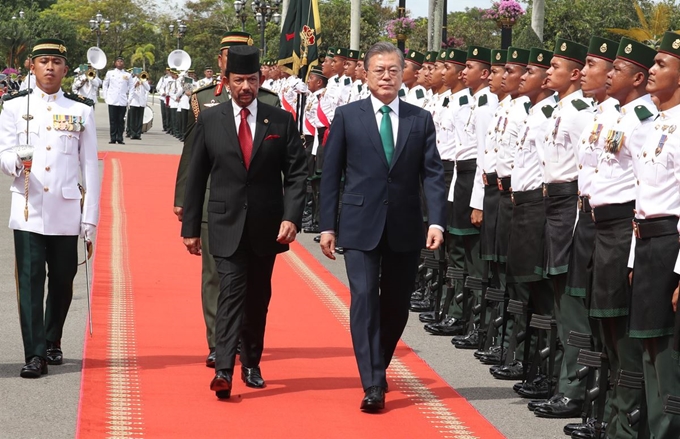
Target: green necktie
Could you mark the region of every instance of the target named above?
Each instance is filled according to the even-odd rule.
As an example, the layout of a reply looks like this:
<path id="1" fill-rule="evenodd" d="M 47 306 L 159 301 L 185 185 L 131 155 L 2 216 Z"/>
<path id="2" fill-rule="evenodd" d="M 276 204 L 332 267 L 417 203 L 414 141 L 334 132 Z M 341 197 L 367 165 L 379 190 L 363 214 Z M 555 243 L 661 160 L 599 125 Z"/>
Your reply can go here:
<path id="1" fill-rule="evenodd" d="M 391 119 L 389 114 L 391 110 L 389 106 L 385 105 L 380 108 L 380 112 L 383 114 L 380 127 L 380 135 L 384 150 L 388 165 L 392 164 L 391 163 L 394 152 L 394 143 Z"/>

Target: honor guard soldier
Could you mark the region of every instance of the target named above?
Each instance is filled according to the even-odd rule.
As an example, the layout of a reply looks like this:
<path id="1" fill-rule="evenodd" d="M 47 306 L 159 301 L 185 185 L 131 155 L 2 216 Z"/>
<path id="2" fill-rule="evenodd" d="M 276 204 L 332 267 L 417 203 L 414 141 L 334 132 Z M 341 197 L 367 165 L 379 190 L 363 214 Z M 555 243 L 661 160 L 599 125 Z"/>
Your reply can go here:
<path id="1" fill-rule="evenodd" d="M 92 101 L 61 90 L 61 82 L 67 72 L 67 50 L 62 39 L 38 39 L 31 53 L 37 88 L 6 95 L 0 118 L 0 170 L 14 178 L 11 189 L 12 195 L 9 226 L 14 232 L 19 312 L 26 364 L 22 367 L 20 375 L 25 378 L 37 378 L 48 372 L 48 365 L 60 365 L 63 361 L 61 342 L 63 327 L 73 295 L 73 282 L 78 266 L 78 235 L 89 241 L 93 240 L 99 215 L 100 178 L 97 157 L 97 145 L 95 121 Z M 28 145 L 32 146 L 32 157 L 19 155 L 18 151 Z M 45 303 L 45 284 L 47 279 L 47 299 Z"/>
<path id="2" fill-rule="evenodd" d="M 103 95 L 109 111 L 110 137 L 110 144 L 118 143 L 123 144 L 123 135 L 125 128 L 125 117 L 128 101 L 128 94 L 134 86 L 134 79 L 131 74 L 124 70 L 125 65 L 124 58 L 119 56 L 115 60 L 115 69 L 107 71 L 103 84 Z"/>
<path id="3" fill-rule="evenodd" d="M 193 92 L 190 99 L 191 111 L 185 133 L 184 145 L 179 163 L 175 186 L 174 211 L 180 221 L 182 220 L 185 188 L 189 163 L 191 158 L 194 136 L 194 127 L 199 114 L 203 110 L 217 105 L 230 99 L 228 88 L 224 87 L 226 83 L 224 79 L 229 47 L 240 45 L 252 45 L 253 41 L 251 36 L 244 32 L 225 32 L 221 38 L 218 59 L 222 81 L 208 85 Z M 215 318 L 217 306 L 217 298 L 219 294 L 219 281 L 214 261 L 209 252 L 207 216 L 208 193 L 206 193 L 201 227 L 202 259 L 202 280 L 201 287 L 202 305 L 206 329 L 206 334 L 209 350 L 209 354 L 206 360 L 206 366 L 214 368 L 215 358 L 214 350 L 215 344 Z M 267 90 L 259 89 L 258 98 L 261 102 L 281 107 L 277 95 Z"/>
<path id="4" fill-rule="evenodd" d="M 547 70 L 551 67 L 552 53 L 541 49 L 531 48 L 527 70 L 522 78 L 519 88 L 519 92 L 530 99 L 531 105 L 527 118 L 520 130 L 519 141 L 511 174 L 510 189 L 513 206 L 507 253 L 506 278 L 511 298 L 522 302 L 533 309 L 534 314 L 551 315 L 554 304 L 552 284 L 543 278 L 541 269 L 544 259 L 545 212 L 543 204 L 543 151 L 544 137 L 552 120 L 552 115 L 556 101 L 553 91 L 546 87 Z M 522 385 L 515 388 L 520 396 L 528 398 L 548 398 L 548 380 L 543 379 L 533 382 L 525 380 Z M 501 375 L 493 374 L 498 378 L 513 379 L 513 369 L 524 365 L 518 362 L 501 368 L 496 372 L 506 371 Z M 514 331 L 518 332 L 526 324 L 515 321 Z"/>
<path id="5" fill-rule="evenodd" d="M 92 69 L 89 63 L 88 67 L 93 70 L 83 71 L 79 71 L 72 85 L 72 91 L 83 97 L 92 101 L 96 104 L 98 97 L 98 93 L 99 89 L 102 85 L 102 81 L 98 76 L 97 70 Z M 94 75 L 92 78 L 89 77 L 90 73 Z"/>
<path id="6" fill-rule="evenodd" d="M 208 66 L 204 68 L 204 78 L 203 78 L 197 82 L 197 88 L 201 88 L 210 85 L 212 85 L 215 81 L 213 68 Z"/>
<path id="7" fill-rule="evenodd" d="M 168 101 L 167 109 L 168 113 L 170 133 L 174 138 L 179 138 L 178 115 L 177 109 L 178 107 L 178 101 L 176 98 L 178 91 L 181 87 L 181 80 L 179 73 L 176 69 L 171 69 L 171 79 L 168 83 L 166 90 Z"/>
<path id="8" fill-rule="evenodd" d="M 642 374 L 642 342 L 628 336 L 628 318 L 630 307 L 630 285 L 627 265 L 632 239 L 630 225 L 634 215 L 636 182 L 633 161 L 638 156 L 646 137 L 645 131 L 651 128 L 658 111 L 645 90 L 649 69 L 654 65 L 655 49 L 624 37 L 618 45 L 613 67 L 607 75 L 606 92 L 610 99 L 619 101 L 615 109 L 612 105 L 594 122 L 592 129 L 585 129 L 581 142 L 582 148 L 590 149 L 590 144 L 596 143 L 597 157 L 579 160 L 579 171 L 590 167 L 587 191 L 581 193 L 577 231 L 587 214 L 594 229 L 594 236 L 590 236 L 592 258 L 587 262 L 592 272 L 589 314 L 599 322 L 600 331 L 594 331 L 595 339 L 602 339 L 610 368 L 609 375 L 614 387 L 610 400 L 611 415 L 607 420 L 606 434 L 610 437 L 630 439 L 642 437 L 642 422 L 632 426 L 627 419 L 629 413 L 641 406 L 645 391 L 618 385 L 620 373 Z M 579 429 L 594 433 L 593 425 L 587 425 Z M 582 87 L 585 95 L 588 87 L 585 82 Z M 582 179 L 579 173 L 579 187 Z M 590 72 L 585 77 L 589 80 Z"/>
<path id="9" fill-rule="evenodd" d="M 680 365 L 673 349 L 673 334 L 676 315 L 673 305 L 673 294 L 677 293 L 680 276 L 674 271 L 678 258 L 678 219 L 680 212 L 680 122 L 680 33 L 666 32 L 662 39 L 654 66 L 650 69 L 647 90 L 652 96 L 660 113 L 648 130 L 643 132 L 644 140 L 643 147 L 635 158 L 636 182 L 636 211 L 633 225 L 632 268 L 632 291 L 629 319 L 629 334 L 631 338 L 641 339 L 643 344 L 643 369 L 647 408 L 647 417 L 651 438 L 675 438 L 680 430 L 680 416 L 671 412 L 666 405 L 669 396 L 680 396 Z"/>
<path id="10" fill-rule="evenodd" d="M 423 54 L 414 50 L 409 50 L 407 55 L 405 57 L 404 80 L 404 92 L 405 96 L 402 96 L 402 99 L 411 104 L 423 108 L 426 101 L 427 90 L 422 85 L 418 84 L 418 79 L 419 71 L 422 69 L 425 58 L 425 54 Z"/>
<path id="11" fill-rule="evenodd" d="M 173 79 L 169 68 L 170 67 L 166 68 L 164 76 L 157 82 L 156 87 L 156 91 L 160 97 L 160 102 L 162 122 L 162 128 L 165 133 L 170 132 L 169 123 L 168 109 L 169 103 L 169 98 L 166 91 L 170 81 Z"/>
<path id="12" fill-rule="evenodd" d="M 480 46 L 469 46 L 467 54 L 466 67 L 463 71 L 463 81 L 472 93 L 471 112 L 465 127 L 456 160 L 456 176 L 453 187 L 453 213 L 451 233 L 462 237 L 465 253 L 465 264 L 468 275 L 479 279 L 483 278 L 483 264 L 480 258 L 480 242 L 479 229 L 482 205 L 473 204 L 472 196 L 477 168 L 478 151 L 483 151 L 488 127 L 498 104 L 498 97 L 489 91 L 488 80 L 491 64 L 491 50 Z M 467 335 L 453 337 L 452 342 L 457 348 L 468 349 L 476 349 L 479 344 L 478 325 L 473 325 Z M 481 302 L 481 291 L 474 291 L 473 304 Z"/>

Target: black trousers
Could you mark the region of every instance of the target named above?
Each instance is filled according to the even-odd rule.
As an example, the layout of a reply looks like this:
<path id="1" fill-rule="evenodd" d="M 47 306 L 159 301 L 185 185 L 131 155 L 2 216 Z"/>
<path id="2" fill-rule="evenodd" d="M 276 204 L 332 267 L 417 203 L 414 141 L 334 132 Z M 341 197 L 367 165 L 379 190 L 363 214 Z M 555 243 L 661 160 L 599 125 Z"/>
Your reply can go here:
<path id="1" fill-rule="evenodd" d="M 188 122 L 189 114 L 189 110 L 187 109 L 182 109 L 180 113 L 179 114 L 179 137 L 182 141 L 184 138 L 186 129 Z"/>
<path id="2" fill-rule="evenodd" d="M 177 135 L 177 129 L 176 125 L 177 121 L 177 109 L 175 108 L 168 107 L 168 112 L 169 134 L 170 134 L 176 137 Z"/>
<path id="3" fill-rule="evenodd" d="M 126 107 L 124 106 L 108 105 L 109 112 L 110 134 L 110 141 L 115 142 L 123 142 L 123 135 L 125 128 L 125 119 Z"/>
<path id="4" fill-rule="evenodd" d="M 78 256 L 77 248 L 78 236 L 59 236 L 41 235 L 37 233 L 15 230 L 14 237 L 20 322 L 26 361 L 35 356 L 46 358 L 46 341 L 61 341 L 63 327 L 73 296 L 73 281 L 77 272 Z M 45 308 L 43 308 L 46 277 L 48 294 Z"/>
<path id="5" fill-rule="evenodd" d="M 237 344 L 240 337 L 242 342 L 240 357 L 242 365 L 246 367 L 254 367 L 259 365 L 263 351 L 266 320 L 271 294 L 271 277 L 276 255 L 256 255 L 252 250 L 247 240 L 247 234 L 244 230 L 244 237 L 235 253 L 229 257 L 214 256 L 216 267 L 219 277 L 219 291 L 215 325 L 215 340 L 216 370 L 227 370 L 228 374 L 233 374 Z"/>
<path id="6" fill-rule="evenodd" d="M 160 104 L 162 121 L 162 125 L 163 131 L 168 131 L 168 119 L 167 112 L 168 108 L 165 104 L 165 98 L 160 97 Z"/>
<path id="7" fill-rule="evenodd" d="M 131 138 L 141 138 L 144 112 L 145 107 L 130 106 L 128 111 L 129 131 Z"/>
<path id="8" fill-rule="evenodd" d="M 375 249 L 368 251 L 345 249 L 344 257 L 350 285 L 351 300 L 350 311 L 350 327 L 355 356 L 364 390 L 374 386 L 386 386 L 386 369 L 390 363 L 398 342 L 408 321 L 410 298 L 415 281 L 420 251 L 396 252 L 390 249 L 384 233 L 381 241 Z"/>

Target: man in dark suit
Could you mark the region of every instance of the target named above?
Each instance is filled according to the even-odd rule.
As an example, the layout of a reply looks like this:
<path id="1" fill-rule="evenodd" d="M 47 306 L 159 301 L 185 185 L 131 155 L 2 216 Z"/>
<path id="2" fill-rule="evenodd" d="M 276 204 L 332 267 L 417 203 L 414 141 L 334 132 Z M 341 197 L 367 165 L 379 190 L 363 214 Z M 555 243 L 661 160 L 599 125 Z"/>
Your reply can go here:
<path id="1" fill-rule="evenodd" d="M 216 374 L 210 386 L 220 399 L 230 397 L 237 344 L 241 337 L 241 377 L 248 387 L 265 388 L 259 365 L 262 354 L 267 310 L 271 295 L 271 277 L 276 254 L 286 251 L 300 229 L 305 199 L 307 170 L 305 157 L 299 133 L 290 113 L 257 101 L 260 79 L 259 50 L 251 46 L 237 46 L 230 49 L 226 72 L 232 100 L 204 110 L 198 116 L 184 202 L 182 229 L 185 244 L 190 253 L 201 255 L 201 217 L 208 176 L 210 180 L 208 207 L 209 250 L 215 260 L 220 283 L 215 329 L 216 339 Z"/>
<path id="2" fill-rule="evenodd" d="M 321 249 L 326 256 L 333 259 L 337 232 L 339 239 L 338 245 L 345 248 L 345 259 L 351 294 L 350 321 L 353 346 L 365 395 L 360 406 L 363 411 L 378 411 L 384 408 L 384 394 L 387 386 L 386 370 L 408 319 L 410 295 L 415 281 L 420 248 L 437 249 L 443 241 L 446 201 L 443 165 L 436 147 L 435 130 L 430 113 L 400 100 L 398 96 L 404 67 L 404 56 L 392 43 L 376 43 L 367 53 L 364 64 L 368 73 L 367 82 L 371 97 L 337 108 L 326 145 L 321 185 Z M 421 183 L 427 203 L 429 226 L 427 233 L 423 230 L 420 194 Z M 341 180 L 344 174 L 344 191 L 340 197 Z M 343 206 L 338 220 L 338 200 Z"/>

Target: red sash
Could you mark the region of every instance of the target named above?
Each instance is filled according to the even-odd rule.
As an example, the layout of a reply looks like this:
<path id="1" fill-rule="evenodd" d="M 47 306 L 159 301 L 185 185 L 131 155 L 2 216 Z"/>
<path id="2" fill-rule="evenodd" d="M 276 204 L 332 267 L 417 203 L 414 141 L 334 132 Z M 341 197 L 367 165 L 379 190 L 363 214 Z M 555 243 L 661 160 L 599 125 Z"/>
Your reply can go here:
<path id="1" fill-rule="evenodd" d="M 295 121 L 296 120 L 297 122 L 297 114 L 295 110 L 292 106 L 285 98 L 286 97 L 282 97 L 281 102 L 282 100 L 282 104 L 285 110 L 292 114 Z"/>
<path id="2" fill-rule="evenodd" d="M 326 127 L 326 129 L 323 136 L 322 142 L 322 146 L 325 146 L 326 141 L 330 131 L 330 123 L 327 117 L 323 111 L 320 103 L 319 101 L 319 105 L 317 107 L 317 118 L 318 116 L 320 122 Z"/>

